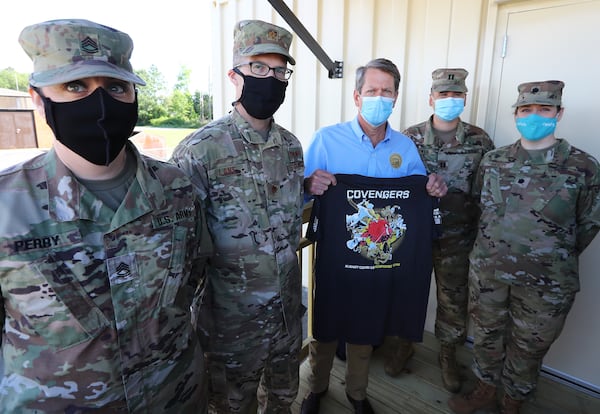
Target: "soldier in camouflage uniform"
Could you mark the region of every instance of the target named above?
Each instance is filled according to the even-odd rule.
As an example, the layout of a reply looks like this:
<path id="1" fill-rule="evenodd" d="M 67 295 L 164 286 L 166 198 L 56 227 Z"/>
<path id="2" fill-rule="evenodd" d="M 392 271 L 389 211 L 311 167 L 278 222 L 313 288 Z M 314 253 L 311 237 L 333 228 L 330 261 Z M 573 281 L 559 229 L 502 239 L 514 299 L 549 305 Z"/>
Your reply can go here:
<path id="1" fill-rule="evenodd" d="M 128 34 L 85 20 L 53 20 L 24 28 L 18 41 L 33 61 L 30 94 L 37 109 L 46 119 L 56 138 L 50 151 L 0 173 L 0 271 L 3 374 L 0 386 L 0 410 L 4 413 L 80 413 L 95 410 L 106 413 L 206 413 L 206 383 L 202 350 L 191 320 L 190 305 L 200 281 L 202 262 L 200 251 L 203 217 L 190 180 L 176 167 L 140 155 L 128 140 L 138 119 L 134 84 L 145 85 L 133 72 L 129 62 L 133 44 Z"/>
<path id="2" fill-rule="evenodd" d="M 227 76 L 236 88 L 236 96 L 231 113 L 213 122 L 184 139 L 174 151 L 172 160 L 190 175 L 206 207 L 208 224 L 215 246 L 215 255 L 210 259 L 207 270 L 207 295 L 202 304 L 200 325 L 207 336 L 209 375 L 210 413 L 248 413 L 257 399 L 260 413 L 288 413 L 297 393 L 299 382 L 299 353 L 301 345 L 301 317 L 304 311 L 301 301 L 301 277 L 296 252 L 300 239 L 303 202 L 303 154 L 300 142 L 293 134 L 276 124 L 272 116 L 283 101 L 291 72 L 286 63 L 296 64 L 289 52 L 292 35 L 285 29 L 262 21 L 250 20 L 238 22 L 234 30 L 233 67 Z"/>
<path id="3" fill-rule="evenodd" d="M 560 81 L 525 82 L 519 86 L 515 113 L 516 125 L 522 137 L 513 144 L 490 152 L 482 160 L 473 190 L 475 195 L 480 195 L 481 214 L 479 231 L 470 258 L 470 311 L 474 325 L 474 371 L 479 380 L 475 389 L 467 395 L 453 397 L 448 404 L 455 413 L 470 413 L 496 403 L 496 386 L 501 382 L 504 390 L 502 409 L 505 414 L 518 413 L 522 402 L 534 392 L 544 356 L 559 335 L 579 287 L 578 257 L 594 238 L 600 227 L 600 175 L 596 159 L 554 135 L 556 124 L 562 117 L 561 98 L 564 84 Z"/>
<path id="4" fill-rule="evenodd" d="M 441 68 L 432 71 L 432 84 L 429 104 L 435 111 L 427 121 L 409 127 L 403 133 L 411 138 L 417 146 L 428 172 L 442 175 L 448 185 L 448 194 L 440 200 L 443 226 L 443 235 L 434 243 L 433 258 L 437 292 L 437 307 L 435 327 L 435 334 L 441 344 L 439 359 L 442 370 L 442 378 L 445 388 L 451 392 L 459 392 L 461 384 L 455 353 L 456 345 L 462 345 L 466 338 L 468 315 L 468 259 L 477 231 L 477 206 L 470 193 L 473 179 L 483 155 L 494 147 L 489 135 L 481 128 L 462 121 L 459 117 L 465 107 L 467 90 L 465 82 L 468 72 L 461 68 Z M 400 374 L 413 352 L 412 342 L 399 337 L 395 353 L 391 354 L 385 364 L 385 372 L 393 376 Z"/>

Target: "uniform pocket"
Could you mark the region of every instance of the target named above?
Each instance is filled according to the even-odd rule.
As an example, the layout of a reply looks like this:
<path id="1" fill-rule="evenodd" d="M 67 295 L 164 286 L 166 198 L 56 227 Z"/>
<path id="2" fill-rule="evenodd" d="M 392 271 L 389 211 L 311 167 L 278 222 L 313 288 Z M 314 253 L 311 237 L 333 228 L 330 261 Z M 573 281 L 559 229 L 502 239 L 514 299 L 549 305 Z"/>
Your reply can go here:
<path id="1" fill-rule="evenodd" d="M 160 299 L 160 305 L 161 307 L 174 305 L 178 292 L 182 289 L 187 289 L 187 286 L 184 286 L 184 274 L 186 254 L 187 252 L 186 245 L 188 230 L 186 227 L 175 225 L 172 231 L 172 244 L 171 256 L 166 276 L 164 281 Z"/>
<path id="2" fill-rule="evenodd" d="M 480 199 L 480 203 L 483 210 L 494 206 L 498 206 L 505 203 L 502 193 L 501 181 L 499 172 L 494 169 L 487 169 L 484 174 Z"/>
<path id="3" fill-rule="evenodd" d="M 94 303 L 65 262 L 58 260 L 52 252 L 45 257 L 36 261 L 32 262 L 31 266 L 42 279 L 39 284 L 27 292 L 26 296 L 17 301 L 17 306 L 30 327 L 51 346 L 58 350 L 65 349 L 94 338 L 107 328 L 110 327 L 110 323 L 99 308 Z"/>
<path id="4" fill-rule="evenodd" d="M 442 175 L 448 187 L 449 191 L 454 192 L 459 192 L 470 193 L 473 175 L 476 171 L 478 167 L 482 157 L 480 152 L 440 152 L 438 159 L 438 174 Z"/>
<path id="5" fill-rule="evenodd" d="M 539 196 L 532 206 L 532 210 L 536 212 L 544 218 L 562 227 L 567 227 L 574 224 L 576 215 L 576 211 L 577 197 L 579 188 L 576 184 L 570 183 L 567 176 L 560 176 L 555 178 L 545 191 L 539 191 Z"/>
<path id="6" fill-rule="evenodd" d="M 208 174 L 210 183 L 209 187 L 210 209 L 211 214 L 208 218 L 224 229 L 235 229 L 240 221 L 244 219 L 248 214 L 248 207 L 251 202 L 256 202 L 256 194 L 259 193 L 259 189 L 255 188 L 256 184 L 252 177 L 252 172 L 249 165 L 242 164 L 240 165 L 227 165 L 208 171 Z"/>
<path id="7" fill-rule="evenodd" d="M 302 192 L 304 173 L 304 167 L 301 148 L 292 146 L 288 148 L 275 147 L 267 149 L 263 152 L 265 180 L 267 184 L 267 194 L 270 204 L 274 201 L 280 201 L 286 205 L 290 203 L 294 204 Z"/>

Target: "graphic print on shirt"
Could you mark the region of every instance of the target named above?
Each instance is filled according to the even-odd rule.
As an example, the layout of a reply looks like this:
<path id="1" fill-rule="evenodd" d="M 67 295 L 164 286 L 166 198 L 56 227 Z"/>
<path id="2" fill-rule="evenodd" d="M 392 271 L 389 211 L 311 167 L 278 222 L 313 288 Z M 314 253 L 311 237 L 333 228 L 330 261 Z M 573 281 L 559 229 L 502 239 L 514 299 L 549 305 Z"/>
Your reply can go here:
<path id="1" fill-rule="evenodd" d="M 357 210 L 354 214 L 346 215 L 346 227 L 352 237 L 346 242 L 346 246 L 351 250 L 374 262 L 373 268 L 381 266 L 393 267 L 400 264 L 392 263 L 393 253 L 401 244 L 407 228 L 402 215 L 400 205 L 387 205 L 379 210 L 366 198 L 356 203 L 350 195 L 358 191 L 349 190 L 347 199 L 349 204 Z M 346 269 L 353 265 L 346 264 Z"/>

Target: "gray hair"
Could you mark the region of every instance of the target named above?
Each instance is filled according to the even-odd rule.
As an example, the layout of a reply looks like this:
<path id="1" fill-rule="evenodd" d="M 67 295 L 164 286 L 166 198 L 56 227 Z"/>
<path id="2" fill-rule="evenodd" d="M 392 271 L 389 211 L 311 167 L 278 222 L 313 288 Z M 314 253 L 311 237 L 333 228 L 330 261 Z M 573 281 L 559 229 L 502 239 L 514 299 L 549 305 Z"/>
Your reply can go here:
<path id="1" fill-rule="evenodd" d="M 383 58 L 378 58 L 370 61 L 365 65 L 357 68 L 356 73 L 356 77 L 355 90 L 360 93 L 364 84 L 364 79 L 367 69 L 377 69 L 382 71 L 388 73 L 393 76 L 394 82 L 395 92 L 397 93 L 399 89 L 399 85 L 401 78 L 400 73 L 396 65 L 391 61 L 387 59 Z"/>

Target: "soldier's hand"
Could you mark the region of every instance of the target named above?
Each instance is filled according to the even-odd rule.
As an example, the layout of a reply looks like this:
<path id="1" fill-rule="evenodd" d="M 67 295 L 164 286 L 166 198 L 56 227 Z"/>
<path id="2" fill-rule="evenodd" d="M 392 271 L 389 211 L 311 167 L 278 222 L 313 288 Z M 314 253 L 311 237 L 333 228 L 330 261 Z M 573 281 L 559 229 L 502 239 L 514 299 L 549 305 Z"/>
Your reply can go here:
<path id="1" fill-rule="evenodd" d="M 433 173 L 429 175 L 428 181 L 426 185 L 426 189 L 429 195 L 435 197 L 442 197 L 446 195 L 447 191 L 447 186 L 443 177 Z"/>
<path id="2" fill-rule="evenodd" d="M 304 181 L 304 186 L 305 192 L 311 195 L 321 195 L 327 190 L 330 185 L 336 185 L 336 180 L 334 175 L 324 170 L 317 169 L 308 177 Z"/>

